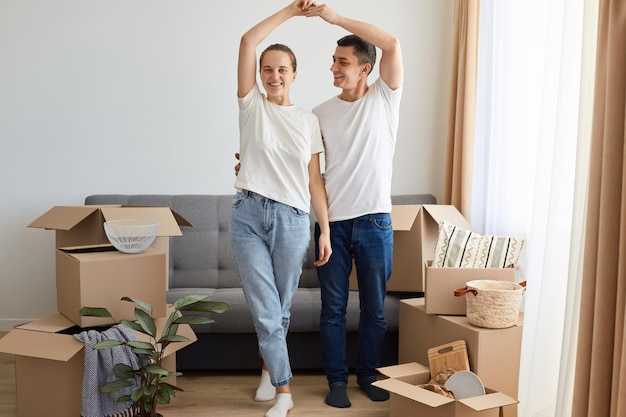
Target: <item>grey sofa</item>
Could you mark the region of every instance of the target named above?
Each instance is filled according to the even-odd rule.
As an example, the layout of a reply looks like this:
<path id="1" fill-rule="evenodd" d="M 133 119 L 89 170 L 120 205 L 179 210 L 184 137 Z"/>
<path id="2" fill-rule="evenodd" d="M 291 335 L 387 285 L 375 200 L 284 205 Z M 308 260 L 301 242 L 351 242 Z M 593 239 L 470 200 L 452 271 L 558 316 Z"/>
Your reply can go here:
<path id="1" fill-rule="evenodd" d="M 125 195 L 104 194 L 87 196 L 84 203 L 90 205 L 117 204 L 136 206 L 156 206 L 169 207 L 189 221 L 193 227 L 182 227 L 183 236 L 172 237 L 170 241 L 169 282 L 167 301 L 171 302 L 185 295 L 196 294 L 206 294 L 211 300 L 227 302 L 230 306 L 230 310 L 213 318 L 217 321 L 213 324 L 193 326 L 199 340 L 177 353 L 177 368 L 183 370 L 259 369 L 261 362 L 258 352 L 252 319 L 241 288 L 230 242 L 229 226 L 232 195 Z M 288 338 L 292 369 L 318 369 L 322 367 L 319 333 L 320 292 L 315 268 L 312 262 L 314 258 L 314 246 L 311 242 L 303 270 L 299 287 L 293 298 L 291 323 Z M 419 296 L 414 293 L 388 293 L 386 301 L 386 315 L 388 322 L 388 330 L 381 358 L 382 365 L 397 364 L 398 330 L 398 308 L 400 298 Z M 352 291 L 349 296 L 347 318 L 348 340 L 348 363 L 353 367 L 359 314 L 358 292 Z M 393 204 L 436 204 L 434 196 L 427 194 L 392 196 Z M 311 211 L 311 228 L 316 220 Z"/>

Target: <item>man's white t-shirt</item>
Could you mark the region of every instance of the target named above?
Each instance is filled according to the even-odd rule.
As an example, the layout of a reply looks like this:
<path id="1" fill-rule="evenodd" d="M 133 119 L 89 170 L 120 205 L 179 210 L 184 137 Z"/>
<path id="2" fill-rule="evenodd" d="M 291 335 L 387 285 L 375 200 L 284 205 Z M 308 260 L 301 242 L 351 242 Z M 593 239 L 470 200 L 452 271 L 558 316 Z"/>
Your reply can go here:
<path id="1" fill-rule="evenodd" d="M 282 203 L 302 210 L 308 213 L 310 209 L 310 199 L 308 165 L 312 154 L 323 152 L 324 148 L 317 118 L 314 114 L 296 106 L 280 106 L 269 101 L 256 85 L 245 97 L 238 99 L 239 108 L 240 152 L 241 167 L 235 182 L 235 188 L 248 190 Z"/>
<path id="2" fill-rule="evenodd" d="M 318 117 L 325 148 L 325 167 L 324 178 L 329 207 L 329 221 L 337 221 L 355 218 L 367 214 L 391 212 L 391 188 L 393 157 L 397 135 L 400 103 L 402 88 L 391 90 L 380 77 L 368 89 L 365 95 L 355 102 L 348 102 L 334 97 L 314 108 L 313 113 Z"/>

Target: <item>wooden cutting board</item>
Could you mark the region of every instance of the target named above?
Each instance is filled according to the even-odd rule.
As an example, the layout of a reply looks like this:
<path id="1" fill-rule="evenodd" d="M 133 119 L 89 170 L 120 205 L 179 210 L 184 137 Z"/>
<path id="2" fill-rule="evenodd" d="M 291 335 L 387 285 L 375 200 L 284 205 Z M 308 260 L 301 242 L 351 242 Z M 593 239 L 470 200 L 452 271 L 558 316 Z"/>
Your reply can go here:
<path id="1" fill-rule="evenodd" d="M 470 370 L 469 362 L 465 340 L 458 340 L 453 342 L 434 347 L 428 350 L 428 358 L 431 377 L 435 376 L 440 372 L 446 369 L 451 368 L 457 371 L 464 370 Z"/>

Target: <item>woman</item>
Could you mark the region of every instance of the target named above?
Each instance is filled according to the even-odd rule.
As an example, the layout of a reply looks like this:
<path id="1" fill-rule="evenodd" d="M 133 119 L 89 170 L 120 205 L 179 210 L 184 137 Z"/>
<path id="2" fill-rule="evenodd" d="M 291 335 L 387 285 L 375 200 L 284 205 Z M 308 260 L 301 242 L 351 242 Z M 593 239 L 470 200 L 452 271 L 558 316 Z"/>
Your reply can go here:
<path id="1" fill-rule="evenodd" d="M 313 2 L 305 0 L 297 0 L 254 26 L 241 37 L 238 67 L 238 91 L 241 165 L 235 184 L 238 191 L 233 202 L 231 218 L 231 233 L 234 252 L 244 292 L 251 310 L 258 339 L 260 353 L 264 363 L 260 382 L 255 399 L 262 402 L 277 398 L 274 406 L 266 413 L 268 417 L 285 416 L 293 406 L 289 383 L 292 377 L 286 340 L 290 316 L 291 298 L 298 284 L 310 237 L 309 209 L 312 205 L 322 230 L 318 242 L 321 249 L 315 264 L 321 266 L 327 262 L 331 254 L 326 195 L 319 165 L 319 153 L 324 151 L 317 118 L 311 113 L 292 105 L 289 96 L 290 87 L 296 78 L 296 60 L 292 51 L 283 44 L 270 45 L 260 56 L 260 78 L 266 95 L 262 94 L 256 80 L 256 48 L 275 28 L 292 17 L 301 15 Z"/>

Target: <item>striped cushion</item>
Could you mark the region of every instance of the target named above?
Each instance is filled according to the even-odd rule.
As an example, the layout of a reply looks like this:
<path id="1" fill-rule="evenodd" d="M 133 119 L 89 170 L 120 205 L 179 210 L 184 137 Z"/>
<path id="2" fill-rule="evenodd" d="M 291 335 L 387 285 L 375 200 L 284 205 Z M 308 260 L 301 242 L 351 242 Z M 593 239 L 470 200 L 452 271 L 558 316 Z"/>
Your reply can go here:
<path id="1" fill-rule="evenodd" d="M 436 245 L 433 264 L 437 267 L 497 268 L 510 267 L 516 265 L 524 245 L 524 239 L 483 235 L 463 229 L 445 221 L 440 221 L 439 226 L 439 233 Z"/>

